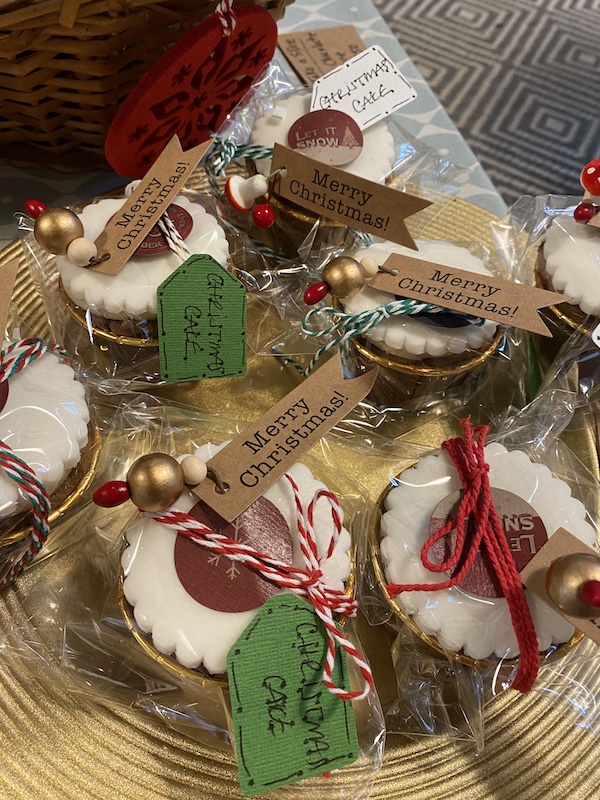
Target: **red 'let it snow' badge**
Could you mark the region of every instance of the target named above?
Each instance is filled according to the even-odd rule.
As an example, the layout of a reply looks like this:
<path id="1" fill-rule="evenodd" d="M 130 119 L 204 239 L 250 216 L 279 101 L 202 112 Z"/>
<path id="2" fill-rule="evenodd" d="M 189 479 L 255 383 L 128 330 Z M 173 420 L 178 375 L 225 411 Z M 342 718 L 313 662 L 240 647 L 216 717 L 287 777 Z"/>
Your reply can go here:
<path id="1" fill-rule="evenodd" d="M 363 135 L 358 125 L 351 117 L 344 113 L 336 110 L 317 110 L 301 116 L 291 127 L 288 134 L 288 143 L 291 148 L 304 153 L 314 159 L 333 166 L 339 166 L 348 164 L 355 160 L 361 153 L 363 145 Z"/>
<path id="2" fill-rule="evenodd" d="M 107 135 L 105 147 L 106 158 L 115 171 L 127 178 L 138 178 L 145 175 L 172 136 L 177 133 L 183 149 L 187 150 L 209 139 L 210 135 L 219 129 L 229 111 L 236 105 L 250 87 L 253 81 L 273 57 L 277 41 L 277 26 L 271 15 L 259 6 L 251 4 L 234 5 L 236 27 L 228 36 L 224 35 L 222 26 L 215 14 L 194 28 L 163 56 L 143 77 L 120 106 Z"/>

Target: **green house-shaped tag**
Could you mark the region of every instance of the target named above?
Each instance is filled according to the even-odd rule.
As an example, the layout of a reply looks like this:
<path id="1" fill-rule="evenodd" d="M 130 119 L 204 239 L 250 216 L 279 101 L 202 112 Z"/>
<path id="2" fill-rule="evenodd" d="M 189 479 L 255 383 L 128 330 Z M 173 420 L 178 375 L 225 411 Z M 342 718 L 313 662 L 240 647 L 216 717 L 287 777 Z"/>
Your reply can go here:
<path id="1" fill-rule="evenodd" d="M 268 599 L 252 622 L 231 648 L 228 655 L 228 674 L 240 786 L 245 795 L 252 796 L 351 764 L 360 756 L 352 704 L 336 697 L 321 682 L 327 647 L 325 628 L 308 602 L 291 594 L 279 594 Z M 347 689 L 348 678 L 345 654 L 338 649 L 333 672 L 334 684 Z"/>
<path id="2" fill-rule="evenodd" d="M 242 375 L 246 370 L 246 315 L 245 288 L 241 282 L 208 255 L 192 255 L 158 287 L 157 296 L 160 372 L 162 379 L 169 383 L 189 380 Z"/>

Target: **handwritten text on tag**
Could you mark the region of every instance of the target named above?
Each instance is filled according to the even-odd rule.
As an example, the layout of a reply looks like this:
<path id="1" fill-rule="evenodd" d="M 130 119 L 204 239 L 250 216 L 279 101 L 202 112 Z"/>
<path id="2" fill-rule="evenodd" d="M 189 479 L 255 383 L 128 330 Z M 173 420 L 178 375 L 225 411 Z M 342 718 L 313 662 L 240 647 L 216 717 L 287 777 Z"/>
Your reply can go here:
<path id="1" fill-rule="evenodd" d="M 382 48 L 376 45 L 369 48 L 317 80 L 314 84 L 311 103 L 311 111 L 319 109 L 336 109 L 353 117 L 363 131 L 417 98 L 416 91 L 401 73 Z"/>

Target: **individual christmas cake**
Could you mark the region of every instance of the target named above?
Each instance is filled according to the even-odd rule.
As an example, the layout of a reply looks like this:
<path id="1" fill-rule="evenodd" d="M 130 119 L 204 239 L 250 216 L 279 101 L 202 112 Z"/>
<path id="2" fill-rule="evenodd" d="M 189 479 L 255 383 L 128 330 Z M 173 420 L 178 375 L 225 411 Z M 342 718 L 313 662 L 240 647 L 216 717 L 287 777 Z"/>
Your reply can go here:
<path id="1" fill-rule="evenodd" d="M 278 587 L 241 563 L 215 554 L 149 517 L 143 517 L 130 526 L 126 533 L 127 546 L 122 555 L 123 590 L 126 601 L 132 606 L 135 622 L 142 632 L 151 635 L 154 647 L 162 653 L 174 656 L 180 664 L 191 669 L 202 668 L 213 675 L 225 672 L 228 650 L 269 597 L 279 591 Z M 188 490 L 184 490 L 175 504 L 177 509 L 189 513 L 211 528 L 282 561 L 302 568 L 304 564 L 299 544 L 294 497 L 289 481 L 283 476 L 231 524 L 225 522 Z M 350 534 L 343 528 L 332 555 L 321 563 L 324 580 L 331 587 L 342 590 L 350 572 Z M 331 540 L 333 525 L 329 504 L 322 502 L 315 506 L 315 530 L 319 555 L 324 556 Z M 324 487 L 303 464 L 295 464 L 288 472 L 297 483 L 303 504 L 307 507 L 316 491 Z M 196 456 L 206 462 L 224 446 L 207 444 L 196 450 Z"/>
<path id="2" fill-rule="evenodd" d="M 470 322 L 459 315 L 449 313 L 440 315 L 426 314 L 417 317 L 395 316 L 380 322 L 365 333 L 364 338 L 386 353 L 404 359 L 412 361 L 453 356 L 479 350 L 492 340 L 497 328 L 494 322 L 486 321 L 481 324 Z M 400 254 L 450 267 L 467 270 L 479 275 L 492 276 L 483 261 L 464 247 L 445 241 L 417 240 L 418 252 L 390 242 L 376 244 L 358 251 L 352 256 L 359 262 L 368 258 L 381 267 L 391 254 Z M 369 288 L 368 283 L 357 292 L 339 301 L 345 312 L 352 315 L 377 308 L 393 301 L 394 295 Z"/>
<path id="3" fill-rule="evenodd" d="M 57 256 L 57 267 L 64 290 L 73 303 L 83 309 L 91 309 L 94 316 L 108 320 L 155 320 L 157 313 L 156 289 L 182 262 L 182 257 L 170 249 L 161 231 L 156 225 L 135 253 L 116 275 L 104 274 L 78 265 L 64 255 Z M 180 193 L 169 207 L 169 217 L 191 254 L 201 253 L 211 255 L 221 264 L 226 265 L 229 252 L 227 240 L 217 220 L 206 211 L 202 205 L 192 202 Z M 122 199 L 104 199 L 85 207 L 79 215 L 83 228 L 83 239 L 93 242 L 100 235 L 107 223 L 126 201 Z M 113 325 L 114 330 L 120 332 L 118 325 Z"/>
<path id="4" fill-rule="evenodd" d="M 281 98 L 276 98 L 274 108 L 267 110 L 254 124 L 250 138 L 251 144 L 272 148 L 276 143 L 288 147 L 288 134 L 293 124 L 300 118 L 310 112 L 311 96 L 309 92 L 295 92 Z M 386 122 L 381 121 L 363 131 L 363 147 L 358 157 L 350 163 L 338 168 L 360 177 L 377 182 L 383 181 L 392 169 L 396 157 L 393 137 Z M 271 159 L 258 159 L 255 163 L 256 168 L 264 175 L 270 174 Z"/>
<path id="5" fill-rule="evenodd" d="M 525 452 L 507 449 L 498 442 L 485 446 L 485 459 L 488 464 L 492 498 L 510 544 L 510 548 L 519 570 L 559 527 L 563 527 L 588 545 L 593 545 L 596 533 L 587 521 L 584 505 L 572 496 L 568 484 L 554 476 L 545 465 L 532 462 Z M 421 550 L 427 539 L 455 514 L 462 482 L 449 455 L 444 449 L 439 454 L 424 457 L 398 477 L 386 498 L 380 527 L 381 537 L 380 554 L 387 582 L 401 585 L 439 583 L 448 580 L 449 574 L 427 570 L 421 560 Z M 442 647 L 450 651 L 460 652 L 473 659 L 512 658 L 520 654 L 507 603 L 486 555 L 479 552 L 471 569 L 459 585 L 437 591 L 401 591 L 396 600 L 423 633 L 435 636 Z M 551 645 L 567 642 L 574 633 L 573 625 L 530 592 L 525 590 L 537 634 L 539 650 L 546 651 Z M 430 551 L 429 558 L 439 564 L 446 560 L 448 543 L 440 539 Z"/>
<path id="6" fill-rule="evenodd" d="M 49 494 L 53 506 L 69 492 L 72 476 L 82 461 L 88 440 L 88 425 L 90 418 L 83 385 L 76 379 L 73 369 L 56 354 L 48 352 L 33 361 L 8 379 L 0 383 L 0 440 L 10 448 L 12 452 L 30 466 Z M 31 510 L 31 504 L 19 490 L 17 483 L 9 477 L 4 470 L 0 470 L 0 529 L 5 531 L 12 526 L 12 518 Z"/>
<path id="7" fill-rule="evenodd" d="M 562 215 L 553 218 L 545 237 L 542 249 L 542 256 L 538 263 L 543 282 L 547 284 L 547 288 L 562 293 L 571 305 L 578 306 L 585 315 L 600 316 L 600 229 L 577 222 L 572 216 Z"/>

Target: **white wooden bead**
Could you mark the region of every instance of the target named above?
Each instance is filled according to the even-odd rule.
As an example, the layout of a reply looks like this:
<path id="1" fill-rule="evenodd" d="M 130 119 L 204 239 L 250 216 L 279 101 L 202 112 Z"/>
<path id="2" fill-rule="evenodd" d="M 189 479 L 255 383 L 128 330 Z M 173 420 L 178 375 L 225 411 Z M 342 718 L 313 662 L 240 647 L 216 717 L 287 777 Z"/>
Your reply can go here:
<path id="1" fill-rule="evenodd" d="M 81 237 L 72 241 L 68 246 L 66 254 L 69 261 L 75 265 L 81 267 L 87 267 L 91 259 L 97 257 L 97 248 L 94 242 L 85 238 Z"/>
<path id="2" fill-rule="evenodd" d="M 186 457 L 180 462 L 183 470 L 184 478 L 186 484 L 192 486 L 196 486 L 202 482 L 207 476 L 207 463 L 195 455 L 191 455 Z"/>
<path id="3" fill-rule="evenodd" d="M 126 186 L 124 191 L 125 197 L 129 198 L 132 194 L 134 190 L 138 187 L 141 182 L 142 181 L 138 179 L 131 182 Z"/>
<path id="4" fill-rule="evenodd" d="M 360 261 L 360 265 L 364 274 L 367 279 L 374 277 L 377 273 L 379 269 L 377 262 L 372 258 L 368 257 L 364 258 Z"/>

